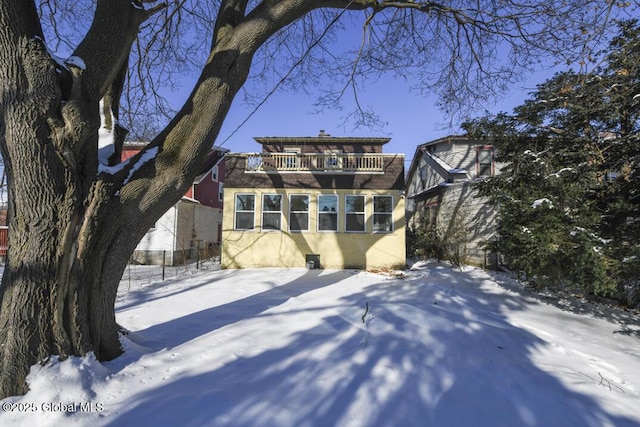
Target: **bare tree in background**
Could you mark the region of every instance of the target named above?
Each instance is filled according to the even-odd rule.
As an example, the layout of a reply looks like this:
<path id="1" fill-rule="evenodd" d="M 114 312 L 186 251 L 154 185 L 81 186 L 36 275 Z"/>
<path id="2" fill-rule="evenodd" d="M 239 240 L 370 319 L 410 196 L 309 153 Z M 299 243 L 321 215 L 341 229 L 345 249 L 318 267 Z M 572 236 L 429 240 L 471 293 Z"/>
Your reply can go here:
<path id="1" fill-rule="evenodd" d="M 176 1 L 169 3 L 132 0 L 63 1 L 1 0 L 0 5 L 0 76 L 2 84 L 0 149 L 5 162 L 9 187 L 10 246 L 0 292 L 0 397 L 24 393 L 29 366 L 55 353 L 64 357 L 93 351 L 99 360 L 109 360 L 121 354 L 114 305 L 118 282 L 138 241 L 163 212 L 179 200 L 193 180 L 218 133 L 233 100 L 248 79 L 252 65 L 257 71 L 253 76 L 296 86 L 302 81 L 314 85 L 322 71 L 333 73 L 325 101 L 333 101 L 370 78 L 385 72 L 415 73 L 421 90 L 438 92 L 444 105 L 454 108 L 495 92 L 522 70 L 551 55 L 561 61 L 589 60 L 589 44 L 599 39 L 615 6 L 613 2 L 579 0 L 538 2 L 493 0 L 436 2 L 353 0 Z M 163 85 L 172 86 L 181 73 L 198 68 L 200 75 L 185 105 L 154 133 L 151 143 L 130 161 L 121 163 L 118 154 L 127 132 L 124 122 L 136 124 L 136 117 L 170 110 L 156 97 Z M 362 41 L 354 51 L 345 51 L 339 47 L 344 28 L 358 24 L 362 29 Z M 68 52 L 64 60 L 55 60 L 50 52 Z M 77 30 L 85 22 L 91 23 L 86 30 Z"/>

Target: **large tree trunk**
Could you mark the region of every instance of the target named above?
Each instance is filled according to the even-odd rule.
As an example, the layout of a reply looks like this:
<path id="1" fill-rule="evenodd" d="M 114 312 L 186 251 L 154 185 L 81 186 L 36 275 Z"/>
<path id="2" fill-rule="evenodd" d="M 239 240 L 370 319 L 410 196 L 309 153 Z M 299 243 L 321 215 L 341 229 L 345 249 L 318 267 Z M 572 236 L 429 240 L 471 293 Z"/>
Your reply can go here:
<path id="1" fill-rule="evenodd" d="M 26 377 L 32 364 L 46 361 L 50 355 L 83 355 L 92 350 L 99 360 L 109 360 L 121 354 L 114 307 L 117 287 L 128 260 L 138 241 L 155 221 L 184 194 L 194 178 L 217 135 L 233 99 L 245 81 L 256 49 L 272 34 L 322 2 L 290 0 L 264 3 L 245 16 L 246 1 L 223 0 L 216 26 L 210 57 L 190 98 L 172 122 L 140 153 L 127 163 L 114 166 L 115 156 L 102 166 L 98 157 L 98 130 L 101 125 L 100 100 L 106 98 L 105 106 L 116 107 L 124 66 L 138 27 L 150 14 L 128 0 L 98 0 L 95 21 L 75 52 L 85 66 L 57 66 L 48 54 L 33 2 L 26 0 L 6 0 L 0 3 L 0 79 L 4 83 L 0 106 L 0 148 L 5 161 L 9 190 L 9 250 L 0 292 L 0 398 L 27 392 Z"/>
<path id="2" fill-rule="evenodd" d="M 135 246 L 136 228 L 132 227 L 128 244 L 118 240 L 125 223 L 106 224 L 106 218 L 119 218 L 117 211 L 122 208 L 109 189 L 116 180 L 98 180 L 97 131 L 100 125 L 99 101 L 102 88 L 95 82 L 104 81 L 104 76 L 95 80 L 81 80 L 83 68 L 58 68 L 46 50 L 34 6 L 31 2 L 7 1 L 0 4 L 0 60 L 3 64 L 1 77 L 3 82 L 1 132 L 0 141 L 9 185 L 9 248 L 0 293 L 0 397 L 26 392 L 25 378 L 31 364 L 44 361 L 52 354 L 67 356 L 94 351 L 100 359 L 109 359 L 118 355 L 120 350 L 113 308 L 118 281 L 128 258 L 125 251 Z M 126 60 L 126 55 L 119 58 L 114 54 L 113 66 L 102 69 L 108 75 Z M 134 35 L 110 46 L 115 52 L 130 44 Z"/>
<path id="3" fill-rule="evenodd" d="M 109 182 L 97 179 L 97 160 L 96 137 L 100 122 L 97 103 L 80 99 L 62 103 L 63 94 L 53 65 L 41 43 L 36 40 L 23 39 L 20 48 L 26 50 L 20 57 L 33 59 L 29 64 L 26 60 L 15 68 L 23 72 L 21 78 L 11 80 L 15 85 L 3 111 L 3 151 L 9 186 L 9 247 L 1 289 L 0 324 L 0 395 L 4 396 L 24 392 L 26 369 L 33 363 L 43 361 L 51 354 L 65 356 L 84 353 L 93 350 L 100 359 L 114 358 L 120 352 L 113 307 L 118 282 L 127 260 L 126 250 L 135 245 L 136 234 L 133 228 L 128 245 L 117 240 L 126 224 L 118 223 L 120 205 L 109 190 Z"/>

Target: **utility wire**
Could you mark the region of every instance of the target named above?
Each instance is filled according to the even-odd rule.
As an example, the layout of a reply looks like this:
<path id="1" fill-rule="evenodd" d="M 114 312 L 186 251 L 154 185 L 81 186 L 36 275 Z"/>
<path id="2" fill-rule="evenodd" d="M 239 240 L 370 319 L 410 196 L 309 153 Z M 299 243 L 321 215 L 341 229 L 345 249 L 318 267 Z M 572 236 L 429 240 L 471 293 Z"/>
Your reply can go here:
<path id="1" fill-rule="evenodd" d="M 352 0 L 336 15 L 322 33 L 306 50 L 299 60 L 295 62 L 285 75 L 281 78 L 267 95 L 260 101 L 240 124 L 217 146 L 222 146 L 232 138 L 250 119 L 257 112 L 259 108 L 267 102 L 267 101 L 289 77 L 293 72 L 306 58 L 314 47 L 318 45 L 326 35 L 331 28 L 345 13 L 353 2 Z"/>

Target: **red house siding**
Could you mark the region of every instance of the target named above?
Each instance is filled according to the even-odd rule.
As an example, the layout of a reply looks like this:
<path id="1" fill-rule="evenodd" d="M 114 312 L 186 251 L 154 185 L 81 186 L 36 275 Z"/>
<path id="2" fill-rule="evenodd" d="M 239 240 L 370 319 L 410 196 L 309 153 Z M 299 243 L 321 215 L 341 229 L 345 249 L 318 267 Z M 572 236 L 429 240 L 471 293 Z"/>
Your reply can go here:
<path id="1" fill-rule="evenodd" d="M 144 146 L 145 145 L 139 144 L 125 144 L 122 149 L 121 160 L 123 161 L 132 157 L 140 151 Z"/>
<path id="2" fill-rule="evenodd" d="M 186 197 L 190 198 L 195 199 L 194 194 L 194 186 L 196 185 L 192 185 L 187 191 L 185 194 Z"/>
<path id="3" fill-rule="evenodd" d="M 197 183 L 193 186 L 195 189 L 195 196 L 190 196 L 199 201 L 204 205 L 222 209 L 223 205 L 222 201 L 219 199 L 220 185 L 223 181 L 222 177 L 224 177 L 225 168 L 224 161 L 217 164 L 217 176 L 216 180 L 212 179 L 213 171 L 211 170 Z"/>

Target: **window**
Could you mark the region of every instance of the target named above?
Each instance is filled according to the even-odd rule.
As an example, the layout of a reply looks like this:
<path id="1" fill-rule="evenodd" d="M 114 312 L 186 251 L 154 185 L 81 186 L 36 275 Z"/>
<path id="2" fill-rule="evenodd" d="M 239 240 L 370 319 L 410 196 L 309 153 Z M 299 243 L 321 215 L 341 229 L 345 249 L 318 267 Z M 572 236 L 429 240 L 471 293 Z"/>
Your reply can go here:
<path id="1" fill-rule="evenodd" d="M 223 182 L 220 182 L 218 188 L 218 200 L 221 202 L 225 201 L 224 200 L 224 187 Z"/>
<path id="2" fill-rule="evenodd" d="M 318 231 L 338 231 L 338 195 L 318 195 Z"/>
<path id="3" fill-rule="evenodd" d="M 289 148 L 284 150 L 285 155 L 286 153 L 285 160 L 285 168 L 290 169 L 296 169 L 298 166 L 298 162 L 297 155 L 299 155 L 301 151 L 300 148 Z"/>
<path id="4" fill-rule="evenodd" d="M 437 200 L 433 200 L 428 202 L 425 208 L 424 207 L 426 221 L 429 226 L 433 226 L 436 224 L 439 208 L 439 203 Z"/>
<path id="5" fill-rule="evenodd" d="M 426 154 L 422 154 L 420 158 L 420 160 L 418 168 L 420 180 L 424 182 L 427 178 L 427 168 L 428 168 L 426 159 L 424 158 L 428 155 Z"/>
<path id="6" fill-rule="evenodd" d="M 216 182 L 218 181 L 218 167 L 217 165 L 212 168 L 212 180 Z"/>
<path id="7" fill-rule="evenodd" d="M 254 228 L 255 194 L 236 194 L 235 203 L 235 230 L 253 230 Z"/>
<path id="8" fill-rule="evenodd" d="M 345 231 L 350 232 L 365 232 L 365 195 L 345 195 Z"/>
<path id="9" fill-rule="evenodd" d="M 373 196 L 373 232 L 393 232 L 393 196 Z"/>
<path id="10" fill-rule="evenodd" d="M 246 159 L 246 169 L 249 171 L 255 171 L 264 170 L 264 169 L 267 165 L 263 160 L 262 156 L 260 155 L 249 155 Z"/>
<path id="11" fill-rule="evenodd" d="M 343 152 L 340 150 L 324 150 L 325 169 L 329 170 L 336 169 L 342 169 L 342 158 L 339 154 Z"/>
<path id="12" fill-rule="evenodd" d="M 289 228 L 291 232 L 307 231 L 309 228 L 309 195 L 290 195 L 289 214 Z"/>
<path id="13" fill-rule="evenodd" d="M 267 194 L 263 195 L 262 212 L 262 230 L 281 230 L 282 199 L 282 195 L 274 195 Z"/>
<path id="14" fill-rule="evenodd" d="M 477 148 L 477 171 L 478 177 L 487 177 L 493 175 L 493 147 L 489 146 L 485 146 Z"/>

